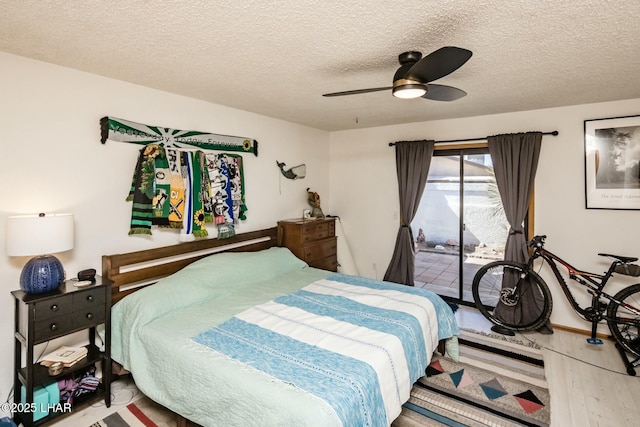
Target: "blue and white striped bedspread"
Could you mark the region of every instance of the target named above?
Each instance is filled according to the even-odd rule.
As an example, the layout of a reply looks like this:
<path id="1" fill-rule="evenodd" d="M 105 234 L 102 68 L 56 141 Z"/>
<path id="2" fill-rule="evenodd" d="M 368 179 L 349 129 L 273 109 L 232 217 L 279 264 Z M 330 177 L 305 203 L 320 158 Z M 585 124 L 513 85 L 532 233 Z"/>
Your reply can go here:
<path id="1" fill-rule="evenodd" d="M 194 341 L 308 392 L 326 401 L 334 410 L 344 426 L 388 426 L 400 413 L 402 404 L 407 401 L 413 383 L 422 376 L 438 341 L 458 334 L 458 328 L 449 306 L 435 294 L 424 290 L 340 274 L 333 274 L 325 279 L 317 281 L 296 292 L 248 309 L 219 325 L 194 337 Z"/>

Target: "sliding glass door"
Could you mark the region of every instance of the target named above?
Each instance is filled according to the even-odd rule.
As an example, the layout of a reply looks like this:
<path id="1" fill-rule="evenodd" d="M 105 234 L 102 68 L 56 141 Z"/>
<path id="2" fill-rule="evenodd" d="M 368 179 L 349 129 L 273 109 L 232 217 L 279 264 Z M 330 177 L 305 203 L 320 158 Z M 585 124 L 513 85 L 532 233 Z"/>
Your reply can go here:
<path id="1" fill-rule="evenodd" d="M 415 278 L 416 286 L 428 289 L 457 302 L 472 303 L 471 286 L 474 275 L 481 266 L 496 259 L 502 259 L 508 227 L 495 181 L 491 159 L 487 148 L 438 150 L 434 153 L 424 194 L 417 214 L 412 224 L 413 233 L 416 238 L 416 267 Z"/>

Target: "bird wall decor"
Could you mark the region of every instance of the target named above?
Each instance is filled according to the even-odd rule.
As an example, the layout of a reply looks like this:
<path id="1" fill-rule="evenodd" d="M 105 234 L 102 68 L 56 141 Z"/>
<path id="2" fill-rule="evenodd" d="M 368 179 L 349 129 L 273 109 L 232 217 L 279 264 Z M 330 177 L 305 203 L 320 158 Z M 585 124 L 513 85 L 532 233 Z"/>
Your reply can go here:
<path id="1" fill-rule="evenodd" d="M 295 180 L 296 179 L 301 179 L 305 178 L 306 172 L 306 165 L 302 164 L 293 167 L 287 170 L 283 168 L 287 165 L 283 162 L 278 162 L 276 159 L 276 164 L 280 169 L 283 176 L 289 179 Z"/>

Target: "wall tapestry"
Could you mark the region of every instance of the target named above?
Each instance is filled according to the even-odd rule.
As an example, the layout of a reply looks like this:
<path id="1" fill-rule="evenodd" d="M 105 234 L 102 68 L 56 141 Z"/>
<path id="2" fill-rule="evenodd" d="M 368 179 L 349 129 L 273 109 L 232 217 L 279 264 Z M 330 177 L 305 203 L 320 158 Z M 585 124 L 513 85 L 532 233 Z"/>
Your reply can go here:
<path id="1" fill-rule="evenodd" d="M 142 124 L 117 118 L 106 116 L 100 119 L 101 133 L 101 144 L 105 143 L 107 139 L 120 142 L 125 142 L 146 145 L 152 143 L 162 144 L 166 147 L 193 148 L 222 151 L 234 151 L 252 153 L 258 156 L 258 144 L 256 140 L 243 137 L 222 135 L 197 131 L 186 131 L 156 126 Z"/>
<path id="2" fill-rule="evenodd" d="M 217 239 L 223 239 L 235 235 L 235 226 L 239 220 L 246 219 L 245 189 L 242 156 L 227 154 L 206 153 L 200 150 L 190 151 L 177 148 L 166 148 L 159 144 L 151 143 L 141 149 L 133 176 L 132 183 L 127 200 L 133 202 L 129 235 L 143 234 L 150 235 L 152 226 L 177 229 L 181 230 L 181 234 L 202 237 L 208 236 L 207 223 L 213 223 L 217 228 Z"/>

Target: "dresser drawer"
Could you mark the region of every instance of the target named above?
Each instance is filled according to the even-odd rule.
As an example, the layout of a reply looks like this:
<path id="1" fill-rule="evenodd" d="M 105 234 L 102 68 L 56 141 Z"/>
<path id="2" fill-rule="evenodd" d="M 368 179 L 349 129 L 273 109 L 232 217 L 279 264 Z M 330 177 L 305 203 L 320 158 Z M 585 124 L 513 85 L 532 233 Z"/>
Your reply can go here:
<path id="1" fill-rule="evenodd" d="M 302 239 L 303 243 L 335 236 L 335 226 L 334 221 L 326 222 L 328 221 L 323 221 L 316 223 L 309 223 L 302 226 Z"/>
<path id="2" fill-rule="evenodd" d="M 62 313 L 67 313 L 71 312 L 72 300 L 65 296 L 58 297 L 35 303 L 34 319 L 36 322 L 58 316 Z"/>
<path id="3" fill-rule="evenodd" d="M 35 322 L 34 333 L 34 342 L 40 342 L 64 334 L 72 330 L 72 318 L 67 311 L 64 315 L 43 320 L 37 321 Z"/>
<path id="4" fill-rule="evenodd" d="M 309 263 L 310 266 L 316 268 L 336 272 L 338 264 L 337 262 L 337 258 L 334 254 L 334 256 L 330 256 L 325 258 L 319 259 Z"/>
<path id="5" fill-rule="evenodd" d="M 87 307 L 96 307 L 100 308 L 104 311 L 104 305 L 106 296 L 105 295 L 104 289 L 93 289 L 79 292 L 73 294 L 73 306 L 72 310 L 75 311 Z"/>
<path id="6" fill-rule="evenodd" d="M 80 329 L 97 325 L 104 322 L 105 317 L 104 306 L 100 307 L 88 307 L 82 310 L 76 311 L 72 314 L 72 327 L 75 329 L 79 328 Z"/>
<path id="7" fill-rule="evenodd" d="M 335 256 L 337 252 L 337 240 L 334 236 L 334 238 L 327 239 L 304 246 L 304 259 L 307 263 L 330 256 Z"/>

